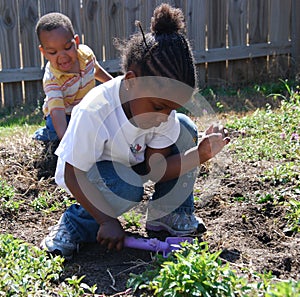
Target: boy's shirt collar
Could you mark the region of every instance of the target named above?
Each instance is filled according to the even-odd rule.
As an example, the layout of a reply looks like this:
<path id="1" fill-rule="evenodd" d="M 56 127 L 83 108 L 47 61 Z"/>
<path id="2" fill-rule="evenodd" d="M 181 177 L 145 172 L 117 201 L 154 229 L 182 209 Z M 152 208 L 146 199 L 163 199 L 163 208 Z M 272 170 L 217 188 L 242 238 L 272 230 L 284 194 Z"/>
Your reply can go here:
<path id="1" fill-rule="evenodd" d="M 81 72 L 85 69 L 87 58 L 88 60 L 89 55 L 85 53 L 85 52 L 80 49 L 80 45 L 79 44 L 77 51 L 77 55 L 79 62 L 80 68 L 80 72 Z M 63 76 L 74 76 L 75 73 L 71 73 L 64 72 L 59 70 L 59 69 L 54 68 L 50 62 L 50 70 L 53 74 L 53 75 L 59 79 L 60 78 Z M 76 74 L 80 74 L 78 73 L 76 73 Z"/>

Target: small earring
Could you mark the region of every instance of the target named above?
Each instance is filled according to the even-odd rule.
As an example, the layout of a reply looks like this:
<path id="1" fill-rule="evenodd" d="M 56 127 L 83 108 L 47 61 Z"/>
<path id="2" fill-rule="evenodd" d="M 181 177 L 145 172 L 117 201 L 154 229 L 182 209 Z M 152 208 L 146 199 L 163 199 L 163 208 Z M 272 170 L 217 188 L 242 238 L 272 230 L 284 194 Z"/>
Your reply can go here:
<path id="1" fill-rule="evenodd" d="M 130 90 L 129 89 L 129 83 L 125 81 L 124 82 L 124 86 L 126 91 Z"/>

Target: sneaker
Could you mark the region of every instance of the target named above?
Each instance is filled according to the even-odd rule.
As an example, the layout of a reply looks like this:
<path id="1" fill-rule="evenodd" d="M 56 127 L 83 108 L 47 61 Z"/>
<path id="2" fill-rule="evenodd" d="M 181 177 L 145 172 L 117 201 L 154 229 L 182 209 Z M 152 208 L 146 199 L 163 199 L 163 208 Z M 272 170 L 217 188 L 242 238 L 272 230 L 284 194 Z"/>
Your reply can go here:
<path id="1" fill-rule="evenodd" d="M 146 229 L 150 231 L 168 231 L 171 235 L 175 236 L 179 236 L 198 235 L 203 233 L 207 230 L 204 222 L 193 214 L 179 213 L 175 213 L 173 212 L 163 217 L 155 220 L 146 222 Z"/>
<path id="2" fill-rule="evenodd" d="M 63 256 L 65 259 L 70 260 L 73 256 L 74 251 L 78 250 L 78 244 L 71 239 L 71 236 L 64 223 L 61 218 L 57 224 L 49 228 L 50 232 L 42 241 L 39 248 L 43 249 L 52 254 L 57 255 Z"/>

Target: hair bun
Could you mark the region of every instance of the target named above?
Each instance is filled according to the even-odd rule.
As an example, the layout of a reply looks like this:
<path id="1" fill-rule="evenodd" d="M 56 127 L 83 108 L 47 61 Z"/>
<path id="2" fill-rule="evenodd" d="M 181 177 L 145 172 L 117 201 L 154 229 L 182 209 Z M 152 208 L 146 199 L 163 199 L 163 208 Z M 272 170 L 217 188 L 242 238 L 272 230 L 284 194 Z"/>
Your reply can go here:
<path id="1" fill-rule="evenodd" d="M 184 32 L 185 28 L 184 16 L 182 10 L 178 8 L 175 8 L 169 5 L 164 3 L 157 7 L 154 11 L 153 17 L 151 19 L 151 26 L 150 28 L 153 33 L 158 34 L 168 34 L 175 33 Z"/>

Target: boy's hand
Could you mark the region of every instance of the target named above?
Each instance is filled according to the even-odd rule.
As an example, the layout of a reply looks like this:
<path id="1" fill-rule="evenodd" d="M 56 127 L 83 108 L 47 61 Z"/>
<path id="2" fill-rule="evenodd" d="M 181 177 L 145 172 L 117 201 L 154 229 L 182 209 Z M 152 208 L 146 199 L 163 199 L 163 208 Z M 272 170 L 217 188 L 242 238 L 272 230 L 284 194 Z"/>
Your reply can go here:
<path id="1" fill-rule="evenodd" d="M 203 137 L 200 142 L 198 146 L 198 152 L 201 164 L 212 158 L 222 150 L 224 146 L 228 144 L 230 140 L 227 130 L 222 126 L 220 125 L 211 125 L 205 132 Z"/>
<path id="2" fill-rule="evenodd" d="M 123 244 L 125 235 L 125 233 L 120 223 L 117 219 L 112 219 L 102 222 L 101 224 L 98 231 L 97 236 L 97 241 L 102 245 L 106 245 L 108 249 L 112 249 L 117 248 L 115 249 L 120 250 L 123 248 Z"/>

